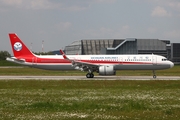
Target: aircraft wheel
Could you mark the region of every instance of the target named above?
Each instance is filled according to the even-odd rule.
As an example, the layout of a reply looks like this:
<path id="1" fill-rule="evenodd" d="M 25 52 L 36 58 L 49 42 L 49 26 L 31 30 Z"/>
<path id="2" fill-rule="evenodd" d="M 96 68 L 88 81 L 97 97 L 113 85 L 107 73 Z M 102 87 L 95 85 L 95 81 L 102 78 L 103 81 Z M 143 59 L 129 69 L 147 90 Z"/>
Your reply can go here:
<path id="1" fill-rule="evenodd" d="M 91 73 L 87 73 L 86 76 L 88 78 L 93 78 L 94 76 L 95 75 Z"/>
<path id="2" fill-rule="evenodd" d="M 93 72 L 91 75 L 91 78 L 95 77 L 94 76 Z"/>
<path id="3" fill-rule="evenodd" d="M 87 78 L 90 78 L 91 76 L 88 72 L 86 75 Z"/>
<path id="4" fill-rule="evenodd" d="M 154 69 L 153 72 L 153 78 L 156 79 L 156 74 Z"/>
<path id="5" fill-rule="evenodd" d="M 156 79 L 156 75 L 153 75 L 153 78 Z"/>

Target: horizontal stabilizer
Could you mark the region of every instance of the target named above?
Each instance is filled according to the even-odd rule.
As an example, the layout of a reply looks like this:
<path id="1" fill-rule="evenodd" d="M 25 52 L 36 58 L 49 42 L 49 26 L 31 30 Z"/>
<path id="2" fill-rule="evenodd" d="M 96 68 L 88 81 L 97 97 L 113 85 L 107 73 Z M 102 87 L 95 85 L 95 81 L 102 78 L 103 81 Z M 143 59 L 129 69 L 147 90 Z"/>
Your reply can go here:
<path id="1" fill-rule="evenodd" d="M 7 57 L 6 60 L 11 62 L 20 63 L 24 63 L 26 61 L 24 59 L 20 59 L 12 58 Z"/>

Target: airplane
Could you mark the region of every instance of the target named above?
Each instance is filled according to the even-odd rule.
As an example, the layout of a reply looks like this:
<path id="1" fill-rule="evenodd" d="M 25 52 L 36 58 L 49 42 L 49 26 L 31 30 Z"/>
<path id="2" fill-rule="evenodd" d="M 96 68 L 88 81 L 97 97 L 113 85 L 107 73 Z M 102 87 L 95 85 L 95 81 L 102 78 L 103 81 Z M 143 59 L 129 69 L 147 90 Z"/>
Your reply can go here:
<path id="1" fill-rule="evenodd" d="M 19 64 L 28 66 L 41 69 L 52 70 L 78 70 L 85 71 L 87 72 L 86 77 L 89 78 L 93 78 L 94 76 L 93 72 L 96 72 L 100 74 L 98 75 L 103 75 L 105 76 L 110 75 L 114 75 L 116 74 L 116 70 L 152 70 L 153 74 L 153 78 L 156 78 L 156 75 L 155 70 L 159 70 L 171 68 L 175 65 L 173 63 L 163 56 L 151 54 L 143 54 L 121 55 L 116 55 L 118 54 L 112 55 L 66 55 L 61 49 L 60 52 L 63 55 L 36 55 L 30 51 L 27 47 L 20 39 L 15 33 L 9 33 L 9 36 L 14 57 L 10 57 L 6 58 L 7 61 L 14 62 Z"/>

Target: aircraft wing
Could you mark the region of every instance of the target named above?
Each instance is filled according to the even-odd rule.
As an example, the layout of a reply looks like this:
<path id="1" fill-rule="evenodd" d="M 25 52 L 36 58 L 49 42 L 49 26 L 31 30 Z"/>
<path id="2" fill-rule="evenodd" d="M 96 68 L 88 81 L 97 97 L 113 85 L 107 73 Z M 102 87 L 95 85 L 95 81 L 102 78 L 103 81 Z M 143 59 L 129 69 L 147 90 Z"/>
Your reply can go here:
<path id="1" fill-rule="evenodd" d="M 95 64 L 87 62 L 85 62 L 78 60 L 73 60 L 70 62 L 80 65 L 84 65 L 96 67 L 99 67 L 100 65 Z"/>
<path id="2" fill-rule="evenodd" d="M 71 61 L 71 62 L 73 66 L 77 66 L 81 68 L 83 68 L 83 70 L 89 70 L 89 69 L 93 70 L 97 70 L 98 69 L 100 65 L 95 64 L 87 62 L 86 62 L 79 60 L 71 59 L 67 57 L 65 53 L 64 53 L 61 49 L 60 52 L 62 55 L 64 59 Z"/>

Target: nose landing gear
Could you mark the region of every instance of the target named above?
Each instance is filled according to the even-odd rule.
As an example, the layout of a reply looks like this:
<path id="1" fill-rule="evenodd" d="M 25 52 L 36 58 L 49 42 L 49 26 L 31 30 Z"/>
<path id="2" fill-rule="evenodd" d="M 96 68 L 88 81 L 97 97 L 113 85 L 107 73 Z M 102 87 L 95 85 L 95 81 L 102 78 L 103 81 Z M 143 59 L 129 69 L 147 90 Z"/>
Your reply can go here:
<path id="1" fill-rule="evenodd" d="M 157 77 L 154 69 L 153 71 L 153 78 L 156 79 Z"/>

